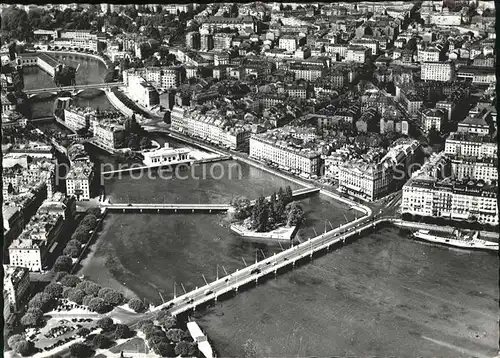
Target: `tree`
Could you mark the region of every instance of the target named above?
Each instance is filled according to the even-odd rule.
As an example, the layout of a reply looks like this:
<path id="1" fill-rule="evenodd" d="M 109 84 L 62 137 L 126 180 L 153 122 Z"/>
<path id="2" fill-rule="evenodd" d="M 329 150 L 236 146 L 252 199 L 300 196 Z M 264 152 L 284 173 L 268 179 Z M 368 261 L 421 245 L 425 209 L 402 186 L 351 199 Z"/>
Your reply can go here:
<path id="1" fill-rule="evenodd" d="M 94 298 L 95 298 L 95 296 L 89 295 L 88 295 L 84 297 L 82 301 L 82 304 L 86 306 L 89 306 L 90 301 Z"/>
<path id="2" fill-rule="evenodd" d="M 179 342 L 185 338 L 187 337 L 186 332 L 180 329 L 169 329 L 166 333 L 166 337 L 171 341 L 175 342 Z"/>
<path id="3" fill-rule="evenodd" d="M 86 294 L 87 295 L 93 296 L 97 296 L 101 288 L 101 286 L 93 282 L 89 281 L 87 281 L 87 283 L 83 289 L 83 290 Z"/>
<path id="4" fill-rule="evenodd" d="M 63 290 L 63 286 L 60 284 L 53 282 L 51 283 L 50 283 L 44 288 L 44 292 L 48 295 L 53 299 L 60 298 L 62 295 Z"/>
<path id="5" fill-rule="evenodd" d="M 147 320 L 142 320 L 138 322 L 137 327 L 140 330 L 145 330 L 143 329 L 147 326 L 154 326 L 154 324 L 152 320 L 146 319 Z"/>
<path id="6" fill-rule="evenodd" d="M 94 228 L 97 224 L 97 217 L 91 214 L 87 214 L 84 218 L 81 223 L 81 225 L 86 225 L 89 227 Z"/>
<path id="7" fill-rule="evenodd" d="M 176 326 L 177 324 L 177 323 L 176 319 L 172 316 L 169 315 L 164 317 L 160 320 L 158 320 L 160 325 L 166 330 L 170 329 Z"/>
<path id="8" fill-rule="evenodd" d="M 92 343 L 95 348 L 108 348 L 111 342 L 110 341 L 108 337 L 102 334 L 96 334 L 98 335 L 94 336 Z"/>
<path id="9" fill-rule="evenodd" d="M 79 256 L 81 249 L 81 248 L 72 245 L 68 245 L 64 248 L 63 253 L 64 255 L 69 256 L 73 258 L 77 258 Z"/>
<path id="10" fill-rule="evenodd" d="M 21 318 L 20 322 L 23 326 L 28 327 L 35 327 L 40 325 L 42 320 L 42 317 L 38 315 L 33 312 L 28 312 Z"/>
<path id="11" fill-rule="evenodd" d="M 73 275 L 67 275 L 60 281 L 62 285 L 69 287 L 76 287 L 79 282 L 80 284 L 80 280 L 77 276 Z"/>
<path id="12" fill-rule="evenodd" d="M 56 260 L 53 269 L 56 272 L 64 271 L 65 272 L 69 272 L 71 269 L 73 264 L 71 258 L 67 256 L 59 256 Z"/>
<path id="13" fill-rule="evenodd" d="M 25 339 L 25 338 L 24 334 L 15 334 L 8 338 L 8 346 L 14 350 L 15 350 L 15 345 L 19 342 Z"/>
<path id="14" fill-rule="evenodd" d="M 30 308 L 37 308 L 43 311 L 44 311 L 48 310 L 54 301 L 51 297 L 51 296 L 44 292 L 39 292 L 29 301 L 28 306 Z"/>
<path id="15" fill-rule="evenodd" d="M 140 141 L 140 148 L 142 149 L 146 149 L 150 147 L 151 147 L 151 140 L 146 137 L 142 137 Z"/>
<path id="16" fill-rule="evenodd" d="M 295 202 L 291 202 L 291 203 L 287 205 L 286 209 L 287 213 L 287 225 L 289 226 L 293 226 L 298 225 L 302 223 L 305 215 L 303 210 L 302 207 Z"/>
<path id="17" fill-rule="evenodd" d="M 101 210 L 98 208 L 88 208 L 86 212 L 87 215 L 92 215 L 96 217 L 97 218 L 101 216 Z"/>
<path id="18" fill-rule="evenodd" d="M 15 349 L 16 352 L 22 356 L 26 356 L 30 355 L 33 351 L 34 347 L 34 343 L 30 341 L 22 340 L 18 342 L 17 343 Z"/>
<path id="19" fill-rule="evenodd" d="M 85 327 L 81 327 L 76 331 L 76 335 L 80 336 L 81 337 L 87 337 L 90 333 L 90 329 L 89 329 Z"/>
<path id="20" fill-rule="evenodd" d="M 146 339 L 147 339 L 153 336 L 165 336 L 165 332 L 161 329 L 161 327 L 154 325 L 147 325 L 142 328 L 143 333 L 146 335 Z"/>
<path id="21" fill-rule="evenodd" d="M 107 287 L 104 287 L 100 289 L 97 296 L 100 298 L 104 299 L 104 298 L 109 292 L 113 292 L 116 291 L 111 288 Z"/>
<path id="22" fill-rule="evenodd" d="M 111 292 L 108 292 L 104 297 L 104 302 L 107 304 L 111 306 L 117 306 L 121 304 L 124 300 L 124 299 L 123 295 L 119 292 L 115 291 Z"/>
<path id="23" fill-rule="evenodd" d="M 90 237 L 88 228 L 81 226 L 79 226 L 75 231 L 71 237 L 72 240 L 77 240 L 82 243 L 87 243 Z"/>
<path id="24" fill-rule="evenodd" d="M 114 323 L 112 319 L 108 317 L 104 317 L 97 321 L 97 326 L 106 332 L 111 331 L 114 327 Z"/>
<path id="25" fill-rule="evenodd" d="M 154 345 L 153 349 L 155 353 L 163 357 L 171 357 L 175 356 L 175 352 L 173 348 L 169 343 L 163 342 L 162 343 L 156 344 Z"/>
<path id="26" fill-rule="evenodd" d="M 113 335 L 115 339 L 127 338 L 129 337 L 131 332 L 129 327 L 127 325 L 123 324 L 116 324 L 116 327 Z"/>
<path id="27" fill-rule="evenodd" d="M 243 346 L 245 357 L 246 358 L 256 358 L 261 356 L 259 351 L 260 351 L 257 345 L 252 339 L 248 339 Z"/>
<path id="28" fill-rule="evenodd" d="M 284 201 L 285 207 L 289 204 L 289 203 L 293 201 L 293 192 L 290 186 L 287 186 L 285 189 L 284 198 L 285 196 L 285 203 Z"/>
<path id="29" fill-rule="evenodd" d="M 81 248 L 82 244 L 83 243 L 78 240 L 73 238 L 65 245 L 69 246 L 67 245 L 78 247 L 76 248 Z"/>
<path id="30" fill-rule="evenodd" d="M 190 356 L 194 356 L 196 353 L 196 347 L 193 343 L 185 341 L 180 341 L 182 342 L 177 343 L 175 347 L 175 351 L 176 355 L 179 355 L 183 357 Z"/>
<path id="31" fill-rule="evenodd" d="M 145 308 L 145 307 L 142 301 L 136 298 L 132 298 L 128 303 L 128 306 L 133 310 L 136 312 L 142 312 Z"/>
<path id="32" fill-rule="evenodd" d="M 132 135 L 131 135 L 127 143 L 127 147 L 133 150 L 138 150 L 140 146 L 139 138 L 138 135 L 134 134 Z"/>
<path id="33" fill-rule="evenodd" d="M 110 83 L 114 82 L 115 78 L 115 69 L 113 68 L 109 70 L 108 71 L 104 78 L 104 82 L 106 83 Z"/>
<path id="34" fill-rule="evenodd" d="M 104 313 L 110 310 L 109 309 L 109 308 L 105 303 L 103 299 L 96 297 L 98 298 L 94 298 L 90 301 L 88 306 L 90 310 L 91 310 L 98 313 Z"/>
<path id="35" fill-rule="evenodd" d="M 91 356 L 92 352 L 90 346 L 87 345 L 83 343 L 73 343 L 75 344 L 71 345 L 69 349 L 72 357 L 81 358 L 86 358 Z"/>
<path id="36" fill-rule="evenodd" d="M 83 300 L 84 296 L 85 298 L 85 293 L 81 290 L 74 288 L 69 292 L 68 297 L 68 299 L 78 304 L 82 304 Z"/>

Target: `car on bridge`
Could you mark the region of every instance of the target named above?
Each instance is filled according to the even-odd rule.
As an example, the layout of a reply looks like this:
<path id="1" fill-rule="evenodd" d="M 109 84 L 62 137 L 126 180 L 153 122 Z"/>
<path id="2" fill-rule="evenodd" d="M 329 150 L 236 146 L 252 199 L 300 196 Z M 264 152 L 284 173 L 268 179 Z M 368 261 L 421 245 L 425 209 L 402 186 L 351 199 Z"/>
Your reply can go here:
<path id="1" fill-rule="evenodd" d="M 212 290 L 208 290 L 206 291 L 205 292 L 206 297 L 207 296 L 214 293 L 213 292 Z"/>
<path id="2" fill-rule="evenodd" d="M 249 273 L 252 274 L 258 274 L 262 271 L 258 268 L 254 269 Z"/>

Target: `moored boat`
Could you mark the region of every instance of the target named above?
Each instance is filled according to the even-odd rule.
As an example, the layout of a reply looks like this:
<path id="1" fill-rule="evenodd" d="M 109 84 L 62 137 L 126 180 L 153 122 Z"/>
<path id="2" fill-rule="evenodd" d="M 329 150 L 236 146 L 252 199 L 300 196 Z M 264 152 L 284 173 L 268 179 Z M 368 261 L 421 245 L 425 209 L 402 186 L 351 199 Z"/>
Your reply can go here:
<path id="1" fill-rule="evenodd" d="M 499 251 L 499 244 L 494 242 L 483 240 L 479 238 L 479 232 L 464 233 L 458 229 L 454 231 L 453 235 L 435 234 L 427 230 L 419 230 L 412 235 L 415 239 L 438 244 L 471 250 L 480 250 Z"/>

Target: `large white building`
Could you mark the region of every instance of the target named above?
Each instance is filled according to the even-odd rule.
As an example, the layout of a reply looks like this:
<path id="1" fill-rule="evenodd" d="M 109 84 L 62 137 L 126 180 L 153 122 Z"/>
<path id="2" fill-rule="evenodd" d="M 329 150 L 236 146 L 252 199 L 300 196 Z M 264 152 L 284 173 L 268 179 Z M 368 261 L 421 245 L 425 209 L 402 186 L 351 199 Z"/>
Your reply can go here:
<path id="1" fill-rule="evenodd" d="M 455 67 L 453 62 L 423 62 L 421 65 L 421 80 L 426 81 L 430 80 L 433 81 L 451 81 L 455 79 Z"/>
<path id="2" fill-rule="evenodd" d="M 444 123 L 445 115 L 444 111 L 440 109 L 427 109 L 422 112 L 421 124 L 422 122 L 422 128 L 425 133 L 427 133 L 433 128 L 440 133 L 441 128 Z"/>
<path id="3" fill-rule="evenodd" d="M 191 149 L 185 148 L 170 148 L 168 143 L 165 143 L 164 147 L 156 150 L 149 151 L 143 152 L 144 159 L 143 161 L 145 165 L 150 166 L 155 166 L 190 162 L 192 159 L 189 154 Z"/>
<path id="4" fill-rule="evenodd" d="M 278 47 L 285 50 L 289 52 L 293 52 L 297 50 L 297 40 L 294 36 L 287 35 L 283 36 L 279 39 L 279 45 Z"/>
<path id="5" fill-rule="evenodd" d="M 250 130 L 244 126 L 240 125 L 236 126 L 223 119 L 209 113 L 204 115 L 197 112 L 190 112 L 178 106 L 174 106 L 171 115 L 171 129 L 187 135 L 198 137 L 206 141 L 217 145 L 235 150 L 240 149 L 248 145 L 250 134 Z"/>
<path id="6" fill-rule="evenodd" d="M 129 86 L 136 82 L 141 80 L 141 79 L 151 83 L 154 87 L 158 89 L 165 90 L 175 88 L 180 85 L 180 72 L 178 68 L 174 67 L 145 67 L 147 68 L 134 69 L 130 69 L 123 72 L 123 81 L 125 86 Z"/>
<path id="7" fill-rule="evenodd" d="M 30 279 L 29 270 L 24 267 L 12 266 L 8 266 L 4 265 L 4 286 L 3 290 L 7 293 L 7 301 L 4 301 L 4 305 L 9 305 L 13 307 L 15 311 L 19 310 L 23 301 L 29 293 Z"/>
<path id="8" fill-rule="evenodd" d="M 86 110 L 79 108 L 73 107 L 69 107 L 71 108 L 64 109 L 64 123 L 66 127 L 75 132 L 81 129 L 88 128 L 89 124 L 90 116 L 90 110 Z"/>
<path id="9" fill-rule="evenodd" d="M 94 179 L 94 163 L 90 161 L 76 161 L 72 163 L 72 164 L 70 169 L 67 174 L 66 179 L 66 189 L 67 195 L 75 196 L 79 200 L 87 200 L 91 198 L 91 194 L 92 186 Z"/>
<path id="10" fill-rule="evenodd" d="M 9 259 L 10 265 L 24 267 L 32 271 L 42 271 L 45 258 L 50 251 L 60 235 L 64 220 L 64 217 L 58 213 L 37 213 L 30 221 L 19 237 L 13 241 L 9 247 Z"/>
<path id="11" fill-rule="evenodd" d="M 446 139 L 445 146 L 445 152 L 446 154 L 462 156 L 483 157 L 488 157 L 492 158 L 497 156 L 497 144 L 495 140 L 488 136 L 480 136 L 476 134 L 464 133 L 451 133 L 449 137 Z"/>
<path id="12" fill-rule="evenodd" d="M 319 151 L 291 146 L 287 141 L 273 138 L 273 132 L 267 132 L 262 134 L 253 134 L 250 139 L 250 157 L 263 161 L 269 162 L 279 166 L 285 170 L 294 172 L 308 177 L 319 174 L 321 156 Z"/>
<path id="13" fill-rule="evenodd" d="M 450 179 L 438 180 L 426 178 L 421 178 L 417 175 L 404 185 L 403 190 L 401 209 L 402 214 L 418 215 L 426 217 L 441 218 L 463 221 L 461 220 L 477 221 L 482 224 L 498 225 L 497 187 L 488 185 L 482 181 L 470 180 L 458 181 Z"/>
<path id="14" fill-rule="evenodd" d="M 344 162 L 338 169 L 339 187 L 339 191 L 359 198 L 368 201 L 373 201 L 383 197 L 398 189 L 409 176 L 408 172 L 410 165 L 419 161 L 421 156 L 420 145 L 417 140 L 402 139 L 397 141 L 382 158 L 378 160 L 380 154 L 377 149 L 372 150 L 368 155 L 363 158 Z"/>
<path id="15" fill-rule="evenodd" d="M 368 58 L 370 57 L 371 49 L 367 47 L 361 46 L 351 46 L 347 48 L 345 59 L 345 63 L 346 62 L 365 63 Z"/>

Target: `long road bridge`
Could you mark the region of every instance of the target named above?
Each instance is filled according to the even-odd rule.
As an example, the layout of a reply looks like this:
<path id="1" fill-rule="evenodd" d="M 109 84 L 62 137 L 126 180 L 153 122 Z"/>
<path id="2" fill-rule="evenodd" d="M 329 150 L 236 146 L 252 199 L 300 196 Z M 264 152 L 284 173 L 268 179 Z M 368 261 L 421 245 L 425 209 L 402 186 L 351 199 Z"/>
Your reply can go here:
<path id="1" fill-rule="evenodd" d="M 39 94 L 44 93 L 48 93 L 57 94 L 61 92 L 70 92 L 75 95 L 76 95 L 88 89 L 93 89 L 108 90 L 115 87 L 123 86 L 123 82 L 112 82 L 110 83 L 103 83 L 82 85 L 66 86 L 28 90 L 24 91 L 28 96 L 28 97 L 32 97 Z"/>
<path id="2" fill-rule="evenodd" d="M 152 309 L 152 313 L 164 309 L 169 310 L 171 314 L 175 316 L 194 309 L 198 306 L 213 300 L 216 301 L 221 296 L 232 291 L 237 293 L 239 288 L 245 285 L 253 283 L 257 284 L 259 279 L 271 274 L 278 275 L 280 269 L 284 269 L 293 267 L 302 260 L 308 258 L 312 260 L 313 255 L 321 251 L 327 252 L 332 248 L 336 247 L 343 244 L 350 238 L 360 235 L 363 231 L 375 228 L 376 226 L 386 222 L 390 222 L 394 219 L 388 217 L 380 218 L 376 220 L 370 209 L 365 207 L 368 214 L 351 222 L 304 242 L 243 268 L 196 289 L 162 304 Z"/>

